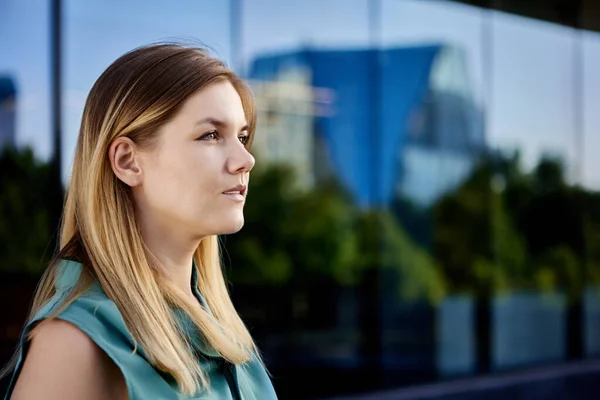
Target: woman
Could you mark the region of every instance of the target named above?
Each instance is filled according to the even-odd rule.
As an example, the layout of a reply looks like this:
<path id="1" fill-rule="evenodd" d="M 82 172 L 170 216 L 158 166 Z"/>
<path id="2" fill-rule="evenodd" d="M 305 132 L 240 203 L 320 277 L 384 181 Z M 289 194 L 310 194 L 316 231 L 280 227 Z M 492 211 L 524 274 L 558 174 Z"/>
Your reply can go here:
<path id="1" fill-rule="evenodd" d="M 42 277 L 22 340 L 6 399 L 173 399 L 177 398 L 267 400 L 277 398 L 254 343 L 230 300 L 221 270 L 217 235 L 241 230 L 249 175 L 255 161 L 249 151 L 255 129 L 255 110 L 250 91 L 239 77 L 200 49 L 162 43 L 137 49 L 120 57 L 103 73 L 90 91 L 84 110 L 62 222 L 60 252 Z"/>

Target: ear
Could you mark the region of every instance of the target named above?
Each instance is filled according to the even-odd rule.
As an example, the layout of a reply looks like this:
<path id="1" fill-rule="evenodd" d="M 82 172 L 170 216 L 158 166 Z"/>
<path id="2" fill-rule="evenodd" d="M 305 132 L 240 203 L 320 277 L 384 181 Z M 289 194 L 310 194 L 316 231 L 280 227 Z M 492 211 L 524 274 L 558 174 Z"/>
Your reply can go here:
<path id="1" fill-rule="evenodd" d="M 142 180 L 142 170 L 136 145 L 130 138 L 124 137 L 119 137 L 112 142 L 109 148 L 108 154 L 112 169 L 117 178 L 129 186 L 133 187 L 141 184 Z"/>

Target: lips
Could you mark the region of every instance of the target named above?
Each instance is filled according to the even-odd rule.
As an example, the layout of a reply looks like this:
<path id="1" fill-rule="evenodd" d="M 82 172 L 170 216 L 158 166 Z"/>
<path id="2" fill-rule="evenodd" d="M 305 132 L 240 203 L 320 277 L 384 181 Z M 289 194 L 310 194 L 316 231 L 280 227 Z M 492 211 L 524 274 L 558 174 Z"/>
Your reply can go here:
<path id="1" fill-rule="evenodd" d="M 244 185 L 238 185 L 223 192 L 223 194 L 232 199 L 233 200 L 239 201 L 243 201 L 245 199 L 245 195 L 247 191 L 247 187 Z"/>
<path id="2" fill-rule="evenodd" d="M 223 194 L 236 194 L 245 195 L 246 191 L 247 190 L 245 185 L 238 185 L 223 192 Z"/>

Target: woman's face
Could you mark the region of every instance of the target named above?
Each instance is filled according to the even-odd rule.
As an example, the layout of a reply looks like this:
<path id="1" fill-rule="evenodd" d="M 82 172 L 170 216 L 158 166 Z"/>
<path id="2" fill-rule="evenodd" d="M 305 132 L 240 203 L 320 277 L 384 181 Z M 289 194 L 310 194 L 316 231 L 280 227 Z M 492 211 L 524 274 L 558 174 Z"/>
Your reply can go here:
<path id="1" fill-rule="evenodd" d="M 138 154 L 141 171 L 140 184 L 133 187 L 136 209 L 142 218 L 150 218 L 159 228 L 200 237 L 237 232 L 244 225 L 243 208 L 247 193 L 250 171 L 256 162 L 244 145 L 248 139 L 247 123 L 240 96 L 229 81 L 221 81 L 210 85 L 190 97 L 176 116 L 161 129 L 157 146 Z"/>

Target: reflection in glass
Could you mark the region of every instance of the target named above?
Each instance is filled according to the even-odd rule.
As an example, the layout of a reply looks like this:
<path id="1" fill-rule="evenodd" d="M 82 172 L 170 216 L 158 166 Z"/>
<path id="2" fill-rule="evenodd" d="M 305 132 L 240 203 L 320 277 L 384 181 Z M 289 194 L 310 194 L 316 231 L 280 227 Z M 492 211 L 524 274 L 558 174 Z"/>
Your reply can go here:
<path id="1" fill-rule="evenodd" d="M 383 232 L 382 253 L 391 255 L 390 261 L 382 263 L 382 270 L 393 269 L 395 284 L 390 284 L 390 274 L 383 273 L 383 302 L 387 315 L 382 328 L 384 360 L 391 384 L 473 374 L 479 369 L 478 355 L 480 351 L 477 298 L 486 288 L 473 271 L 473 266 L 479 259 L 478 252 L 487 246 L 489 184 L 481 174 L 481 165 L 490 153 L 485 127 L 482 93 L 483 81 L 482 39 L 483 15 L 478 9 L 445 2 L 383 1 L 381 36 L 383 49 L 393 48 L 404 53 L 402 58 L 384 54 L 381 59 L 384 72 L 382 76 L 382 137 L 378 157 L 394 161 L 381 168 L 381 205 L 392 214 L 396 233 Z M 403 236 L 403 244 L 385 238 L 389 236 Z M 392 191 L 382 185 L 391 184 Z"/>
<path id="2" fill-rule="evenodd" d="M 15 0 L 0 1 L 0 304 L 0 364 L 4 366 L 12 354 L 19 337 L 37 280 L 51 254 L 53 227 L 51 221 L 53 216 L 47 200 L 55 191 L 51 181 L 49 161 L 51 157 L 49 86 L 50 67 L 48 34 L 49 30 L 49 1 L 41 0 L 26 2 Z M 0 393 L 4 393 L 8 381 L 4 378 L 0 383 Z"/>
<path id="3" fill-rule="evenodd" d="M 13 77 L 5 76 L 0 75 L 0 149 L 7 147 L 14 147 L 16 143 L 16 128 L 15 130 L 17 90 Z"/>
<path id="4" fill-rule="evenodd" d="M 64 16 L 64 44 L 63 113 L 64 117 L 63 136 L 63 182 L 68 183 L 69 171 L 84 104 L 87 94 L 98 77 L 109 64 L 124 53 L 140 46 L 161 41 L 187 43 L 206 48 L 211 54 L 227 63 L 231 62 L 230 46 L 231 40 L 229 28 L 230 16 L 228 2 L 200 2 L 192 0 L 179 0 L 176 6 L 166 2 L 151 2 L 140 0 L 132 0 L 125 3 L 115 0 L 100 1 L 94 0 L 82 2 L 75 0 L 63 0 Z"/>
<path id="5" fill-rule="evenodd" d="M 303 398 L 316 393 L 304 383 L 310 378 L 326 393 L 350 392 L 523 367 L 600 354 L 600 294 L 600 199 L 598 193 L 596 93 L 600 93 L 596 71 L 600 60 L 600 42 L 596 34 L 577 35 L 564 27 L 450 2 L 411 0 L 382 0 L 379 18 L 368 19 L 369 1 L 309 0 L 300 3 L 265 0 L 232 2 L 239 7 L 240 26 L 230 31 L 231 11 L 227 2 L 205 4 L 189 0 L 177 5 L 65 1 L 65 147 L 63 164 L 68 166 L 86 93 L 102 69 L 117 56 L 138 45 L 162 39 L 199 40 L 227 61 L 234 59 L 256 93 L 258 124 L 253 150 L 257 158 L 243 232 L 223 238 L 235 302 L 257 339 L 273 372 L 286 378 L 277 388 L 283 398 Z M 50 154 L 44 133 L 49 131 L 45 97 L 47 61 L 32 52 L 1 42 L 0 47 L 11 61 L 0 60 L 0 146 L 35 142 L 37 156 Z M 40 203 L 27 205 L 40 213 L 11 213 L 16 219 L 0 221 L 0 236 L 17 237 L 3 225 L 40 224 L 39 237 L 29 243 L 32 260 L 0 247 L 1 268 L 17 259 L 30 272 L 49 233 Z M 12 166 L 34 165 L 28 174 L 43 179 L 47 167 L 25 152 L 8 158 Z M 43 195 L 43 183 L 14 191 L 32 199 Z M 583 77 L 574 63 L 578 41 L 583 39 Z M 29 41 L 40 46 L 42 35 L 26 35 L 13 24 L 10 28 Z M 583 79 L 582 114 L 572 84 Z M 21 185 L 3 177 L 3 193 Z M 583 132 L 577 132 L 577 115 L 583 115 Z M 239 54 L 232 54 L 231 41 L 240 44 Z M 583 134 L 582 154 L 575 144 Z M 24 21 L 24 8 L 15 20 Z"/>
<path id="6" fill-rule="evenodd" d="M 588 357 L 597 357 L 600 353 L 600 248 L 598 244 L 600 240 L 600 199 L 597 192 L 600 187 L 600 167 L 597 154 L 600 149 L 600 143 L 596 128 L 600 122 L 596 109 L 599 102 L 600 79 L 596 72 L 600 63 L 600 37 L 598 33 L 582 32 L 580 36 L 581 66 L 582 77 L 579 77 L 583 83 L 580 102 L 583 107 L 579 114 L 583 127 L 580 159 L 582 170 L 581 184 L 588 189 L 586 210 L 584 211 L 585 225 L 584 229 L 586 246 L 585 273 L 585 290 L 583 294 L 583 311 L 581 321 L 584 328 L 584 347 L 583 354 Z"/>

